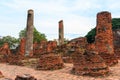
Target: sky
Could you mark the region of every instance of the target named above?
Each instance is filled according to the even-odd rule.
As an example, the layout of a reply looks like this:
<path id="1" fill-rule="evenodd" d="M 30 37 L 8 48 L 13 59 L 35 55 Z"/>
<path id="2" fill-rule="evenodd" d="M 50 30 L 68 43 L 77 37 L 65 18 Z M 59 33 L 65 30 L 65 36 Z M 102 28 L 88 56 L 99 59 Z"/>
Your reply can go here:
<path id="1" fill-rule="evenodd" d="M 19 32 L 25 28 L 26 27 L 27 17 L 27 12 L 29 9 L 33 9 L 34 11 L 34 25 L 36 29 L 40 32 L 45 34 L 46 35 L 48 40 L 58 39 L 58 22 L 61 20 L 63 20 L 64 26 L 65 39 L 72 39 L 78 37 L 82 37 L 86 35 L 88 31 L 89 31 L 96 26 L 96 17 L 97 13 L 103 11 L 107 11 L 111 12 L 112 16 L 112 18 L 120 18 L 120 7 L 119 9 L 120 4 L 120 0 L 0 0 L 0 36 L 5 36 L 10 35 L 10 36 L 18 38 L 19 36 Z"/>

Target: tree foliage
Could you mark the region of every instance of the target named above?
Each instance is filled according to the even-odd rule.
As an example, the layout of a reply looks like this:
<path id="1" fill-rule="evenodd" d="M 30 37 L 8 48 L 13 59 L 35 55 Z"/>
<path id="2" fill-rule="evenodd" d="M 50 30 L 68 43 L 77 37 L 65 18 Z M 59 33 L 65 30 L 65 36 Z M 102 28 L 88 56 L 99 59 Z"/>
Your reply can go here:
<path id="1" fill-rule="evenodd" d="M 10 49 L 14 49 L 17 45 L 19 41 L 19 40 L 14 37 L 9 36 L 5 36 L 1 38 L 0 41 L 0 45 L 1 47 L 4 43 L 8 43 L 10 48 Z"/>
<path id="2" fill-rule="evenodd" d="M 88 44 L 89 43 L 93 43 L 95 41 L 96 29 L 97 28 L 93 28 L 92 30 L 91 28 L 91 32 L 90 30 L 85 37 L 87 37 Z"/>
<path id="3" fill-rule="evenodd" d="M 38 32 L 36 28 L 34 28 L 33 37 L 33 42 L 40 42 L 42 40 L 47 40 L 45 34 Z M 26 29 L 25 27 L 25 29 L 20 31 L 19 36 L 20 38 L 25 37 Z"/>
<path id="4" fill-rule="evenodd" d="M 91 28 L 91 32 L 90 30 L 85 37 L 87 37 L 88 44 L 89 43 L 93 43 L 95 41 L 96 29 L 97 28 L 93 28 L 92 30 Z M 113 18 L 112 21 L 112 30 L 120 29 L 120 18 Z"/>
<path id="5" fill-rule="evenodd" d="M 113 18 L 112 21 L 112 30 L 120 29 L 120 18 Z"/>

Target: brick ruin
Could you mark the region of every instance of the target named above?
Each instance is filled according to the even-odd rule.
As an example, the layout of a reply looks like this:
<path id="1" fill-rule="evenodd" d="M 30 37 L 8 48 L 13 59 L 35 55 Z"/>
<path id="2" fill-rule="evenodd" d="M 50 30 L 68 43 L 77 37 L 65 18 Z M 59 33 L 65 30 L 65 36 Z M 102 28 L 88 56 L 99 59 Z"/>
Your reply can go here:
<path id="1" fill-rule="evenodd" d="M 105 75 L 109 72 L 109 68 L 108 67 L 105 63 L 103 59 L 97 54 L 93 51 L 86 51 L 84 52 L 79 50 L 75 52 L 74 51 L 73 58 L 73 66 L 72 73 L 79 75 L 84 75 L 97 76 L 101 76 Z"/>
<path id="2" fill-rule="evenodd" d="M 83 75 L 98 76 L 102 76 L 107 74 L 108 72 L 109 74 L 109 68 L 106 64 L 103 59 L 100 55 L 99 56 L 94 43 L 91 44 L 87 43 L 86 38 L 77 39 L 80 40 L 76 42 L 78 42 L 81 43 L 77 45 L 80 47 L 76 47 L 76 48 L 72 56 L 73 60 L 73 66 L 72 73 L 79 75 Z"/>
<path id="3" fill-rule="evenodd" d="M 85 48 L 87 43 L 87 39 L 84 37 L 80 37 L 78 38 L 72 39 L 69 43 L 74 47 L 76 47 Z"/>
<path id="4" fill-rule="evenodd" d="M 11 53 L 9 46 L 9 44 L 8 43 L 4 43 L 2 47 L 0 47 L 0 54 L 6 55 L 10 55 Z"/>
<path id="5" fill-rule="evenodd" d="M 88 43 L 86 46 L 86 50 L 89 51 L 97 52 L 95 53 L 98 54 L 98 53 L 96 49 L 95 43 Z"/>
<path id="6" fill-rule="evenodd" d="M 47 41 L 42 41 L 39 43 L 35 42 L 33 45 L 33 56 L 37 56 L 42 55 L 45 53 L 46 53 L 47 49 L 46 51 L 47 47 Z"/>
<path id="7" fill-rule="evenodd" d="M 57 42 L 55 41 L 42 41 L 38 43 L 36 41 L 33 45 L 33 56 L 31 56 L 35 58 L 39 58 L 39 59 L 37 63 L 37 69 L 40 70 L 51 70 L 63 68 L 64 66 L 62 59 L 60 55 L 54 54 L 57 52 L 55 51 L 57 47 Z M 24 56 L 25 41 L 24 37 L 23 39 L 22 37 L 20 47 L 19 49 L 20 53 L 18 53 L 22 56 Z"/>
<path id="8" fill-rule="evenodd" d="M 66 46 L 62 48 L 63 52 L 62 50 L 63 56 L 64 57 L 62 57 L 64 62 L 67 63 L 72 63 L 73 62 L 72 57 L 73 52 L 77 51 L 76 50 L 76 48 L 78 48 L 84 51 L 86 47 L 87 41 L 88 40 L 84 37 L 81 37 L 73 39 L 72 40 L 67 43 L 69 44 L 64 45 Z"/>
<path id="9" fill-rule="evenodd" d="M 114 42 L 113 40 L 114 44 L 114 50 L 116 55 L 119 60 L 120 58 L 120 30 L 114 30 L 113 33 L 113 38 Z"/>
<path id="10" fill-rule="evenodd" d="M 22 65 L 21 60 L 24 58 L 20 55 L 18 55 L 15 53 L 13 54 L 9 47 L 9 44 L 8 43 L 4 43 L 2 47 L 0 49 L 0 62 L 5 63 L 7 63 L 17 65 Z"/>
<path id="11" fill-rule="evenodd" d="M 44 54 L 48 53 L 55 52 L 55 50 L 57 47 L 57 42 L 55 41 L 42 41 L 39 43 L 35 42 L 33 45 L 33 56 L 43 55 Z"/>
<path id="12" fill-rule="evenodd" d="M 87 40 L 85 37 L 80 37 L 78 38 L 72 39 L 72 40 L 68 42 L 65 46 L 65 48 L 63 46 L 64 51 L 65 50 L 64 53 L 67 52 L 66 55 L 67 53 L 70 54 L 68 53 L 73 52 L 77 49 L 76 48 L 84 49 L 83 50 L 86 48 Z"/>
<path id="13" fill-rule="evenodd" d="M 43 42 L 41 45 L 43 46 L 40 47 L 42 48 L 46 51 L 40 52 L 42 53 L 39 57 L 39 59 L 37 67 L 38 70 L 54 70 L 63 68 L 64 66 L 61 56 L 62 55 L 59 55 L 55 54 L 55 50 L 57 47 L 57 43 L 54 41 L 50 41 L 46 42 Z M 45 45 L 42 45 L 44 43 Z M 39 49 L 38 47 L 37 49 Z"/>
<path id="14" fill-rule="evenodd" d="M 60 69 L 64 67 L 63 60 L 62 62 L 61 56 L 56 54 L 56 55 L 51 53 L 50 54 L 46 54 L 41 56 L 39 59 L 39 61 L 37 67 L 38 70 L 53 70 Z"/>
<path id="15" fill-rule="evenodd" d="M 95 76 L 104 75 L 108 73 L 109 71 L 109 64 L 110 66 L 117 63 L 118 63 L 118 61 L 114 53 L 114 51 L 119 56 L 120 49 L 120 45 L 118 45 L 120 42 L 120 31 L 114 31 L 114 33 L 112 33 L 111 14 L 108 12 L 101 12 L 97 14 L 97 21 L 96 32 L 95 43 L 89 44 L 88 42 L 87 44 L 87 39 L 85 37 L 81 37 L 73 39 L 66 44 L 64 44 L 63 20 L 59 21 L 59 46 L 57 46 L 57 42 L 55 41 L 42 41 L 38 43 L 37 42 L 33 43 L 33 10 L 28 10 L 27 30 L 26 37 L 27 38 L 21 38 L 18 54 L 14 55 L 16 56 L 10 55 L 8 59 L 6 59 L 6 62 L 10 62 L 8 63 L 13 64 L 22 65 L 21 60 L 25 59 L 24 58 L 24 56 L 29 56 L 32 58 L 39 58 L 38 62 L 37 63 L 37 69 L 40 70 L 54 70 L 63 68 L 64 66 L 63 62 L 73 63 L 73 67 L 72 71 L 74 74 L 83 75 L 88 75 Z M 0 54 L 7 54 L 7 55 L 11 54 L 9 47 L 7 43 L 5 43 L 3 47 L 0 48 Z M 55 53 L 62 53 L 62 57 L 61 59 L 61 55 Z M 114 46 L 113 43 L 113 39 L 114 41 Z M 113 37 L 114 34 L 114 39 Z M 1 58 L 0 60 L 1 62 Z"/>
<path id="16" fill-rule="evenodd" d="M 97 23 L 96 32 L 95 43 L 90 44 L 88 43 L 85 44 L 84 50 L 80 50 L 83 48 L 77 47 L 76 47 L 76 43 L 73 44 L 76 48 L 74 52 L 73 55 L 73 67 L 72 71 L 74 74 L 83 75 L 88 75 L 95 76 L 104 75 L 108 73 L 109 71 L 109 67 L 107 67 L 115 64 L 119 62 L 118 61 L 114 53 L 114 47 L 119 47 L 118 46 L 116 43 L 116 46 L 113 45 L 113 37 L 112 29 L 111 18 L 111 14 L 108 12 L 101 12 L 97 14 Z M 118 34 L 114 39 L 118 40 L 119 42 L 119 39 Z M 79 42 L 78 45 L 79 46 L 80 46 Z"/>
<path id="17" fill-rule="evenodd" d="M 115 56 L 114 52 L 113 39 L 112 27 L 111 18 L 111 13 L 107 12 L 101 12 L 97 14 L 97 24 L 96 29 L 95 44 L 96 48 L 99 54 L 105 61 L 107 65 L 112 65 L 118 63 L 118 61 L 116 57 Z"/>
<path id="18" fill-rule="evenodd" d="M 20 42 L 19 51 L 18 53 L 23 56 L 25 55 L 25 38 L 21 38 Z"/>

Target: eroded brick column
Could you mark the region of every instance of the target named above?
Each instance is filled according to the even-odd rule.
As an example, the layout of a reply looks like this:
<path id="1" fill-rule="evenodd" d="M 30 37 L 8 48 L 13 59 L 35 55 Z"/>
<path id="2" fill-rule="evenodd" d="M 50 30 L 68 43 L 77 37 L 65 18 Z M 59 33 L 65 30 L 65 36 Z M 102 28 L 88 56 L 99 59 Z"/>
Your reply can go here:
<path id="1" fill-rule="evenodd" d="M 96 48 L 98 52 L 106 62 L 109 66 L 110 65 L 117 63 L 117 61 L 114 55 L 113 39 L 112 27 L 111 18 L 111 13 L 110 13 L 106 11 L 105 12 L 101 12 L 97 14 L 97 22 L 96 31 L 96 35 L 95 42 Z"/>
<path id="2" fill-rule="evenodd" d="M 64 43 L 64 31 L 63 20 L 60 20 L 59 23 L 59 45 L 65 44 Z"/>
<path id="3" fill-rule="evenodd" d="M 28 10 L 27 21 L 27 26 L 26 30 L 27 28 L 26 33 L 26 38 L 25 51 L 25 56 L 32 56 L 33 54 L 33 33 L 34 27 L 33 22 L 34 14 L 33 10 L 29 9 L 31 10 Z"/>
<path id="4" fill-rule="evenodd" d="M 21 38 L 20 43 L 20 47 L 19 51 L 20 55 L 24 56 L 25 54 L 25 38 Z"/>

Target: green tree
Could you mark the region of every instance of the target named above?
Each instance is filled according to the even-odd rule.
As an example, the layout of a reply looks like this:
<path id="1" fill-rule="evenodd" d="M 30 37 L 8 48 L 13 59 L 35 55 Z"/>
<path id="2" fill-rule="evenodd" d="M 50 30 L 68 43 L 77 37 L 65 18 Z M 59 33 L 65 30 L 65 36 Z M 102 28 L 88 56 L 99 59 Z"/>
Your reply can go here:
<path id="1" fill-rule="evenodd" d="M 4 43 L 8 43 L 10 48 L 11 49 L 12 49 L 16 48 L 19 42 L 19 40 L 14 37 L 9 36 L 5 36 L 1 38 L 0 41 L 0 45 L 1 47 Z"/>
<path id="2" fill-rule="evenodd" d="M 36 28 L 34 28 L 33 37 L 33 42 L 40 42 L 42 40 L 47 40 L 45 34 L 38 32 Z M 20 31 L 19 36 L 20 38 L 25 37 L 26 29 L 25 27 L 25 29 Z"/>
<path id="3" fill-rule="evenodd" d="M 88 44 L 89 43 L 93 43 L 95 41 L 96 29 L 97 28 L 93 28 L 92 30 L 91 28 L 91 32 L 90 30 L 85 37 L 87 37 Z"/>
<path id="4" fill-rule="evenodd" d="M 112 30 L 120 29 L 120 18 L 113 18 L 112 21 Z"/>
<path id="5" fill-rule="evenodd" d="M 88 44 L 89 43 L 93 43 L 95 41 L 96 29 L 97 28 L 93 28 L 92 30 L 91 28 L 91 32 L 90 30 L 85 37 L 87 37 Z M 120 18 L 113 18 L 112 21 L 112 30 L 120 29 Z"/>

